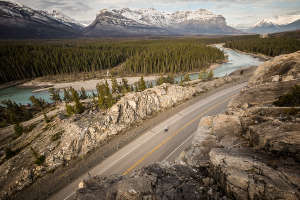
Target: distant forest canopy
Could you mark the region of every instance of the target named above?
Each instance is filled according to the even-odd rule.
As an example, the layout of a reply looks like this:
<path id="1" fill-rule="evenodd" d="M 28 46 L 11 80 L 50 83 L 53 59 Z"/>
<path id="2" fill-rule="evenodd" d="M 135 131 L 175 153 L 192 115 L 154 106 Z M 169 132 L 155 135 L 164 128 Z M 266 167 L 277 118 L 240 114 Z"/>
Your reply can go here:
<path id="1" fill-rule="evenodd" d="M 208 39 L 210 40 L 192 38 L 186 39 L 179 39 L 117 40 L 119 41 L 105 40 L 64 40 L 48 41 L 44 40 L 36 41 L 4 41 L 0 42 L 0 82 L 2 83 L 15 80 L 19 80 L 50 75 L 84 72 L 91 72 L 101 70 L 110 69 L 124 63 L 122 66 L 124 72 L 129 73 L 152 73 L 185 72 L 193 70 L 199 70 L 207 68 L 211 64 L 225 58 L 223 52 L 215 48 L 206 46 L 207 43 L 214 42 L 220 39 Z"/>
<path id="2" fill-rule="evenodd" d="M 286 54 L 295 52 L 299 50 L 300 50 L 300 44 L 299 35 L 300 35 L 298 31 L 293 31 L 295 32 L 289 32 L 273 34 L 270 35 L 266 38 L 261 38 L 257 36 L 253 38 L 245 38 L 237 40 L 230 40 L 226 41 L 225 47 L 235 49 L 242 51 L 253 53 L 260 53 L 265 55 L 274 57 L 282 54 Z"/>

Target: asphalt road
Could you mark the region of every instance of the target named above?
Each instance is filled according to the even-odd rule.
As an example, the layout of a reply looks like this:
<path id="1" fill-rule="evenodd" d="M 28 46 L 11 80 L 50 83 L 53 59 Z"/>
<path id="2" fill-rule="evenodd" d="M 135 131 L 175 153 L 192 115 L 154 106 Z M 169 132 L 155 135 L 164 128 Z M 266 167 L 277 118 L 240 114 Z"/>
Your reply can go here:
<path id="1" fill-rule="evenodd" d="M 248 83 L 244 83 L 239 85 L 225 89 L 203 99 L 188 107 L 157 125 L 115 153 L 86 173 L 49 198 L 51 200 L 69 200 L 73 199 L 78 185 L 81 180 L 89 178 L 89 176 L 100 175 L 122 174 L 126 175 L 134 170 L 142 167 L 151 163 L 163 161 L 174 161 L 187 146 L 191 144 L 192 137 L 197 128 L 200 119 L 205 116 L 218 114 L 224 112 L 228 103 L 233 96 L 239 93 L 239 91 Z M 168 131 L 164 130 L 168 127 Z"/>

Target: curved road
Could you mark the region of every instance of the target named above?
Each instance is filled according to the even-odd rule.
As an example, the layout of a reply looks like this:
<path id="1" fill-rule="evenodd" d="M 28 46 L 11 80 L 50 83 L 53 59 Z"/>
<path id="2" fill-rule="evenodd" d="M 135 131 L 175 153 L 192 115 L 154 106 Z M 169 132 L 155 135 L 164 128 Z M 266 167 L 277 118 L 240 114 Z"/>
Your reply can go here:
<path id="1" fill-rule="evenodd" d="M 91 175 L 101 175 L 122 174 L 126 175 L 134 170 L 154 162 L 167 161 L 174 161 L 178 156 L 191 142 L 193 134 L 197 128 L 200 119 L 205 116 L 218 114 L 219 113 L 224 112 L 228 103 L 233 96 L 239 93 L 242 88 L 248 84 L 244 83 L 220 91 L 197 102 L 189 106 L 180 112 L 174 115 L 170 118 L 162 122 L 127 145 L 96 166 L 87 173 L 83 175 L 49 198 L 51 200 L 69 200 L 74 199 L 75 191 L 78 187 L 79 182 L 84 179 L 86 179 Z M 164 130 L 168 128 L 167 132 Z"/>

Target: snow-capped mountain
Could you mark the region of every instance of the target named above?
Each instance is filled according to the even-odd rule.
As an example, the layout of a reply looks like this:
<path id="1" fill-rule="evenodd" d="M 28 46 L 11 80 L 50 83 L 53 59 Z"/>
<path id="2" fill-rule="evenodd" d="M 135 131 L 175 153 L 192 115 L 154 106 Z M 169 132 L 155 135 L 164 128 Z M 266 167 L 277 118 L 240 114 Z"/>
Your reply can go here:
<path id="1" fill-rule="evenodd" d="M 192 35 L 201 34 L 225 34 L 238 33 L 237 30 L 227 26 L 225 18 L 220 15 L 216 15 L 206 10 L 202 9 L 194 11 L 178 11 L 173 13 L 163 12 L 152 8 L 148 9 L 140 9 L 134 10 L 127 8 L 121 9 L 112 9 L 114 10 L 105 9 L 101 10 L 92 24 L 87 27 L 85 31 L 85 35 L 92 36 L 105 36 L 146 35 L 164 35 L 175 34 L 179 35 L 188 34 Z"/>
<path id="2" fill-rule="evenodd" d="M 297 21 L 300 21 L 300 15 L 290 15 L 286 16 L 278 16 L 273 18 L 260 20 L 260 21 L 256 23 L 253 27 L 248 30 L 249 32 L 260 33 L 270 33 L 279 32 L 290 31 L 300 29 L 300 26 L 296 25 L 298 24 Z"/>
<path id="3" fill-rule="evenodd" d="M 56 10 L 51 11 L 53 12 L 47 11 L 43 11 L 50 16 L 54 17 L 57 20 L 67 25 L 71 26 L 76 25 L 82 27 L 85 25 L 83 24 L 79 22 L 78 22 L 72 18 Z"/>
<path id="4" fill-rule="evenodd" d="M 68 37 L 72 37 L 78 35 L 83 27 L 70 18 L 66 16 L 55 11 L 55 12 L 50 13 L 46 11 L 36 10 L 30 8 L 19 3 L 14 2 L 10 1 L 6 1 L 0 0 L 0 38 L 45 38 Z"/>

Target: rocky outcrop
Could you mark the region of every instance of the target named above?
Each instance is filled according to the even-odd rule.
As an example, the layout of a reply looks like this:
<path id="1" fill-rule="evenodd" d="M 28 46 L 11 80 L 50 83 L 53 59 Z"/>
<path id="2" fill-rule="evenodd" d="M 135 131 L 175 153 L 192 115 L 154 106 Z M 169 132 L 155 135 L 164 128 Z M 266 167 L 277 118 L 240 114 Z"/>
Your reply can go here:
<path id="1" fill-rule="evenodd" d="M 80 200 L 89 197 L 96 199 L 105 199 L 106 194 L 118 194 L 111 199 L 120 199 L 118 195 L 131 191 L 129 186 L 132 181 L 140 186 L 134 186 L 135 196 L 126 199 L 145 199 L 146 197 L 139 194 L 148 194 L 150 199 L 214 199 L 208 194 L 211 192 L 221 194 L 215 198 L 222 199 L 282 199 L 295 200 L 300 199 L 300 161 L 299 157 L 300 147 L 300 109 L 299 105 L 287 107 L 277 107 L 274 102 L 289 92 L 291 88 L 300 83 L 300 52 L 288 55 L 284 55 L 267 62 L 259 67 L 252 78 L 248 87 L 232 100 L 228 107 L 228 111 L 224 114 L 202 118 L 194 135 L 194 139 L 190 148 L 181 154 L 176 164 L 162 167 L 164 172 L 170 170 L 169 176 L 173 177 L 174 173 L 178 176 L 180 180 L 185 180 L 180 170 L 171 171 L 176 166 L 189 172 L 184 174 L 188 176 L 195 182 L 186 185 L 198 194 L 192 197 L 189 190 L 182 190 L 181 183 L 176 178 L 168 183 L 163 181 L 153 182 L 153 176 L 157 178 L 157 173 L 148 173 L 156 169 L 159 165 L 149 166 L 137 171 L 130 177 L 126 176 L 114 181 L 97 177 L 85 182 L 85 186 L 77 191 L 77 199 Z M 171 192 L 176 196 L 162 196 L 156 190 L 163 191 L 169 194 L 170 188 L 175 189 Z M 200 191 L 193 184 L 205 189 L 204 197 Z M 103 189 L 108 185 L 112 187 L 113 191 Z M 125 190 L 118 186 L 124 184 L 128 186 Z M 153 188 L 144 190 L 150 182 Z M 107 193 L 96 193 L 99 189 Z M 203 185 L 209 181 L 209 187 Z M 95 181 L 99 179 L 104 180 L 103 182 Z M 289 96 L 287 101 L 294 97 Z M 99 185 L 91 185 L 91 182 Z"/>
<path id="2" fill-rule="evenodd" d="M 35 182 L 41 177 L 52 172 L 61 166 L 67 166 L 71 161 L 85 156 L 97 148 L 105 145 L 113 138 L 117 135 L 121 134 L 132 126 L 136 125 L 157 113 L 172 107 L 196 95 L 207 91 L 232 81 L 239 80 L 241 76 L 234 76 L 229 79 L 220 78 L 209 81 L 201 81 L 184 87 L 176 85 L 164 84 L 160 86 L 136 93 L 129 93 L 122 97 L 113 107 L 106 111 L 98 111 L 90 100 L 85 103 L 86 110 L 83 114 L 70 117 L 65 116 L 61 110 L 49 124 L 43 122 L 43 118 L 36 118 L 32 126 L 33 130 L 29 133 L 24 134 L 11 142 L 0 146 L 0 188 L 1 192 L 0 197 L 9 196 L 25 188 Z M 60 110 L 65 109 L 65 105 L 61 104 L 57 106 Z M 7 157 L 8 153 L 11 153 L 11 157 Z M 36 164 L 40 162 L 40 165 Z"/>
<path id="3" fill-rule="evenodd" d="M 121 200 L 146 199 L 150 200 L 159 199 L 210 199 L 214 200 L 227 199 L 219 190 L 216 185 L 213 185 L 213 180 L 207 177 L 207 172 L 204 170 L 196 170 L 188 166 L 182 165 L 174 165 L 172 166 L 164 164 L 153 164 L 136 172 L 129 176 L 94 177 L 91 179 L 82 183 L 81 186 L 77 193 L 77 199 L 86 200 L 114 199 Z"/>

